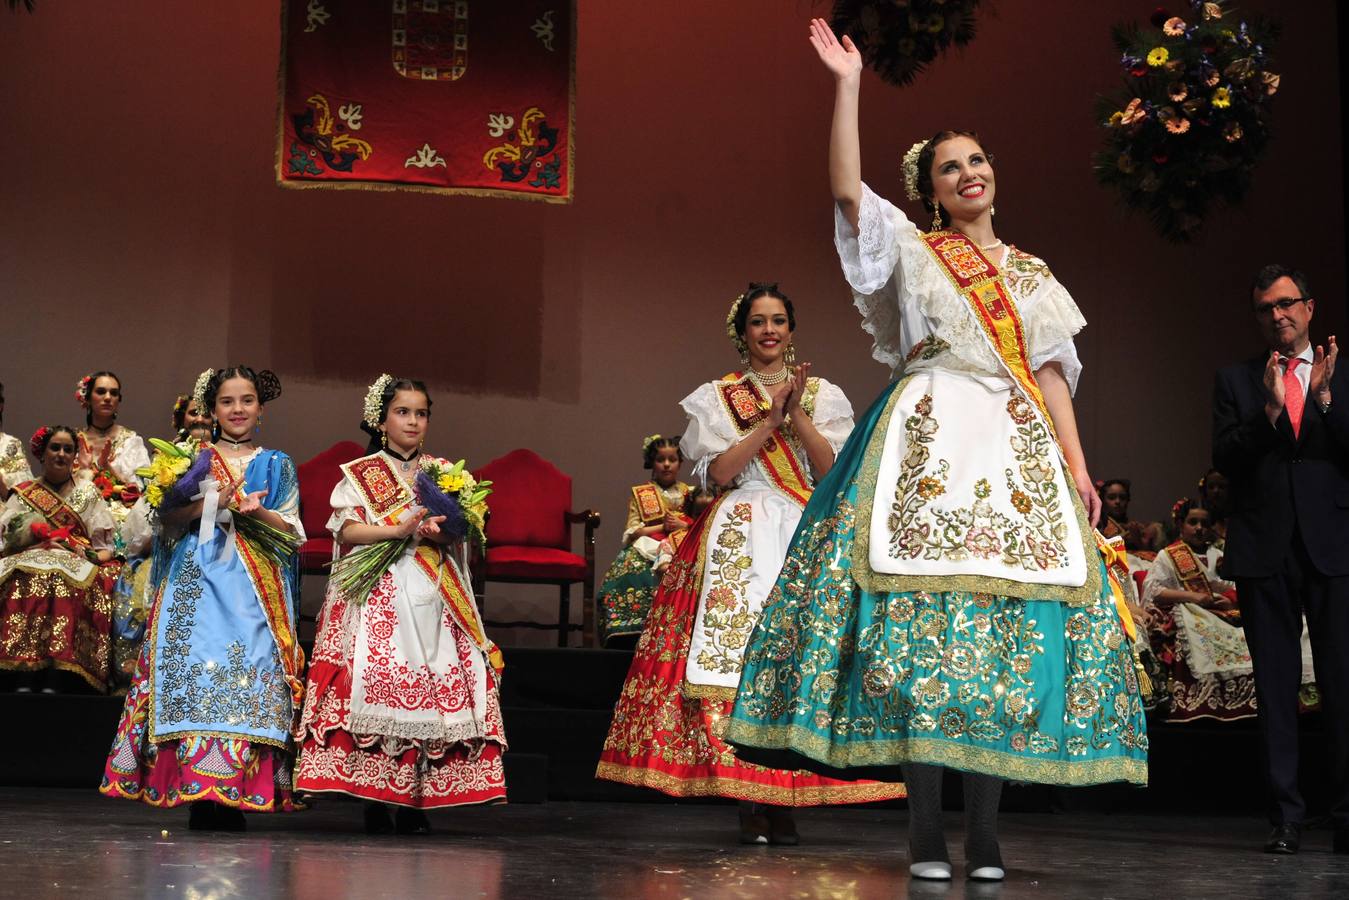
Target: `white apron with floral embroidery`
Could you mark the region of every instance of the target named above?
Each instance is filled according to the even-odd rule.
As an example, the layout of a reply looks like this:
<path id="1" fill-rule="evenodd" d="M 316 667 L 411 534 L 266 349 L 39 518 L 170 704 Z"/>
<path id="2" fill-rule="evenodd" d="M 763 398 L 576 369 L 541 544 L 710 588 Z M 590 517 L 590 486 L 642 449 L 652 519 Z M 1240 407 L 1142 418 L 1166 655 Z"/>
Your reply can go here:
<path id="1" fill-rule="evenodd" d="M 802 513 L 802 507 L 774 486 L 757 455 L 736 479 L 734 487 L 717 506 L 704 533 L 702 588 L 687 660 L 685 679 L 687 693 L 733 694 L 739 683 L 744 649 L 785 560 L 787 551 Z M 718 398 L 715 382 L 703 385 L 681 403 L 690 421 L 680 442 L 685 456 L 694 461 L 693 476 L 706 486 L 708 465 L 744 437 Z M 809 413 L 816 428 L 837 454 L 853 429 L 852 407 L 840 389 L 823 379 L 811 379 L 818 382 Z M 810 463 L 803 448 L 790 431 L 791 447 L 803 472 L 810 472 Z"/>
<path id="2" fill-rule="evenodd" d="M 836 216 L 836 246 L 866 331 L 874 337 L 873 356 L 891 367 L 895 377 L 908 377 L 888 422 L 871 511 L 868 563 L 880 575 L 993 578 L 1026 585 L 1082 587 L 1088 580 L 1088 542 L 1075 509 L 1075 491 L 1047 422 L 1017 388 L 971 310 L 902 212 L 864 186 L 856 232 L 840 212 Z M 1074 391 L 1081 369 L 1072 338 L 1086 324 L 1072 299 L 1041 260 L 1009 246 L 990 254 L 1022 319 L 1032 371 L 1056 362 Z"/>

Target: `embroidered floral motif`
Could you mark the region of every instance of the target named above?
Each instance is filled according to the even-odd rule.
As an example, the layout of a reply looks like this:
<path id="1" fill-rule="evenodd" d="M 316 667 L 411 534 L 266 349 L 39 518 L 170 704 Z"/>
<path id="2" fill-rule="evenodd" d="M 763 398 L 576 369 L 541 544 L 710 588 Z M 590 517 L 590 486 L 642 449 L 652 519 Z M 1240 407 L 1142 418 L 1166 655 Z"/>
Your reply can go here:
<path id="1" fill-rule="evenodd" d="M 979 478 L 972 487 L 973 499 L 968 506 L 941 507 L 931 502 L 946 494 L 951 465 L 943 458 L 932 464 L 930 447 L 940 428 L 931 395 L 924 395 L 915 405 L 914 415 L 907 417 L 904 430 L 905 450 L 888 521 L 890 555 L 897 559 L 957 560 L 1000 558 L 1002 564 L 1036 572 L 1057 568 L 1066 563 L 1068 526 L 1056 476 L 1055 446 L 1047 428 L 1035 417 L 1028 402 L 1017 395 L 1007 403 L 1007 412 L 1017 426 L 1009 442 L 1020 472 L 1003 471 L 1010 504 L 1019 520 L 999 510 L 989 501 L 995 492 L 988 478 Z"/>
<path id="2" fill-rule="evenodd" d="M 752 558 L 741 552 L 747 542 L 752 508 L 750 503 L 736 503 L 718 533 L 713 547 L 709 551 L 711 585 L 708 590 L 703 619 L 703 632 L 706 644 L 697 657 L 698 664 L 707 670 L 727 674 L 741 671 L 741 653 L 755 624 L 746 602 Z"/>

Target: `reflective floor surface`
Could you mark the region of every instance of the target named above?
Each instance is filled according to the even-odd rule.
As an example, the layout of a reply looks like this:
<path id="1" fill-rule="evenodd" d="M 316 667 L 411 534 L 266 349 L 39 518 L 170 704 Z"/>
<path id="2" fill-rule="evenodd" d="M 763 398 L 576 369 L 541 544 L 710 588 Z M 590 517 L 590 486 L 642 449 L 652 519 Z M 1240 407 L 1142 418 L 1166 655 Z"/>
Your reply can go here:
<path id="1" fill-rule="evenodd" d="M 1349 856 L 1329 854 L 1329 832 L 1307 832 L 1299 857 L 1271 857 L 1257 851 L 1267 828 L 1254 819 L 1032 814 L 1004 815 L 1000 830 L 1009 879 L 1000 885 L 972 884 L 960 877 L 960 815 L 947 814 L 948 837 L 959 876 L 951 884 L 911 883 L 904 846 L 907 813 L 901 809 L 812 809 L 797 814 L 803 841 L 797 848 L 739 846 L 733 805 L 570 803 L 465 808 L 432 814 L 435 833 L 425 837 L 365 836 L 358 803 L 325 798 L 308 812 L 279 816 L 251 816 L 244 834 L 206 834 L 187 831 L 185 810 L 158 810 L 80 790 L 0 788 L 0 896 L 31 898 L 178 898 L 182 900 L 282 897 L 346 900 L 389 898 L 835 898 L 1191 898 L 1349 898 Z"/>

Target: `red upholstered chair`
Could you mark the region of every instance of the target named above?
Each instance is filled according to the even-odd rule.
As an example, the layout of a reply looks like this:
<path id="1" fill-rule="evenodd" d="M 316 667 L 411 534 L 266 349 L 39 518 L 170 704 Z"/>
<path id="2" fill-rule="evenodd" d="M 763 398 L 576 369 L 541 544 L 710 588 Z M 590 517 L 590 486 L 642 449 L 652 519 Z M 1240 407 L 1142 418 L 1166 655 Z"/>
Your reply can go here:
<path id="1" fill-rule="evenodd" d="M 1141 604 L 1143 595 L 1143 588 L 1147 573 L 1146 571 L 1140 569 L 1131 573 L 1135 582 L 1139 601 Z"/>
<path id="2" fill-rule="evenodd" d="M 300 549 L 301 570 L 303 574 L 325 574 L 327 564 L 331 561 L 334 541 L 325 526 L 331 514 L 329 503 L 332 491 L 342 477 L 340 465 L 365 455 L 367 451 L 360 445 L 351 441 L 341 441 L 297 467 L 300 498 L 300 512 L 307 539 Z"/>
<path id="3" fill-rule="evenodd" d="M 485 607 L 485 582 L 556 584 L 559 588 L 558 646 L 566 646 L 568 632 L 576 627 L 569 624 L 571 585 L 581 583 L 583 596 L 582 642 L 589 646 L 593 637 L 594 607 L 594 533 L 600 523 L 600 515 L 592 510 L 572 512 L 572 478 L 529 449 L 516 449 L 473 472 L 476 478 L 494 482 L 488 502 L 490 514 L 486 528 L 487 548 L 483 565 L 477 567 L 477 595 Z M 584 539 L 581 556 L 572 551 L 572 524 L 584 524 Z M 487 622 L 498 627 L 553 628 L 551 624 L 532 622 Z"/>

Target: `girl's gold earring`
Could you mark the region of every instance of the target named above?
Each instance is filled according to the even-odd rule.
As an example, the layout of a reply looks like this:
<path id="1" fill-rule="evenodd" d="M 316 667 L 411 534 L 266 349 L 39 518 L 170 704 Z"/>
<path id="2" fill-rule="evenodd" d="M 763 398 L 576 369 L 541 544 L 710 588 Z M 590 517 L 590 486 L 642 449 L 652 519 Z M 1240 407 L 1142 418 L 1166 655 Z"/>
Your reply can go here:
<path id="1" fill-rule="evenodd" d="M 386 449 L 388 445 L 387 438 L 387 432 L 381 432 L 381 446 Z"/>
<path id="2" fill-rule="evenodd" d="M 934 210 L 931 231 L 938 231 L 942 229 L 941 210 L 940 205 L 934 201 Z"/>

